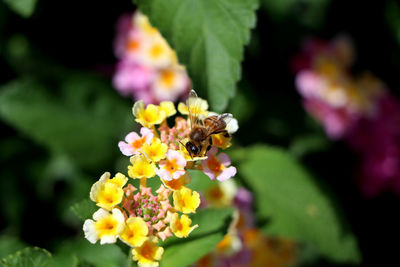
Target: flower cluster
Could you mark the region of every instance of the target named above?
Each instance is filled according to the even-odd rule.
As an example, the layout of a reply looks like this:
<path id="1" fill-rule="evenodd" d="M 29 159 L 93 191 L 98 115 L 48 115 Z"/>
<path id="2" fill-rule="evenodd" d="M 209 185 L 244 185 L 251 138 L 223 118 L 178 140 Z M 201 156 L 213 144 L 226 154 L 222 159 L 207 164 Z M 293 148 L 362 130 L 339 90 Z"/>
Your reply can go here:
<path id="1" fill-rule="evenodd" d="M 194 265 L 199 267 L 212 266 L 230 267 L 241 266 L 269 266 L 280 267 L 297 266 L 297 244 L 290 240 L 279 238 L 266 237 L 256 228 L 252 204 L 253 195 L 249 191 L 242 187 L 238 187 L 233 180 L 229 180 L 216 184 L 212 184 L 204 193 L 204 199 L 202 199 L 202 207 L 205 208 L 209 206 L 216 207 L 234 207 L 236 211 L 227 233 L 221 241 L 217 245 L 213 252 L 207 254 Z"/>
<path id="2" fill-rule="evenodd" d="M 298 72 L 296 76 L 296 83 L 298 91 L 302 96 L 305 109 L 324 125 L 326 133 L 332 138 L 340 138 L 346 135 L 352 130 L 352 126 L 361 118 L 374 116 L 376 112 L 376 102 L 384 91 L 382 83 L 370 74 L 365 74 L 355 79 L 350 75 L 349 70 L 353 62 L 354 57 L 354 53 L 352 44 L 348 38 L 341 36 L 328 43 L 311 40 L 305 43 L 304 52 L 296 60 L 296 67 Z"/>
<path id="3" fill-rule="evenodd" d="M 385 190 L 391 190 L 400 194 L 400 102 L 389 91 L 382 82 L 369 73 L 364 74 L 357 78 L 353 78 L 349 72 L 354 60 L 354 52 L 352 44 L 348 38 L 340 37 L 329 43 L 314 40 L 306 43 L 304 51 L 296 60 L 296 69 L 300 71 L 296 75 L 296 82 L 298 90 L 303 97 L 305 109 L 318 120 L 322 122 L 328 135 L 333 138 L 341 138 L 346 141 L 355 152 L 359 154 L 361 161 L 357 178 L 361 186 L 362 192 L 368 196 L 374 196 Z"/>
<path id="4" fill-rule="evenodd" d="M 137 99 L 142 99 L 146 103 L 157 103 L 168 100 L 174 101 L 189 91 L 190 85 L 190 80 L 187 75 L 185 68 L 178 63 L 176 53 L 171 48 L 156 28 L 152 27 L 147 17 L 138 11 L 133 14 L 122 16 L 117 24 L 117 35 L 115 41 L 115 55 L 119 59 L 113 81 L 114 86 L 123 96 L 133 96 Z"/>
<path id="5" fill-rule="evenodd" d="M 195 213 L 200 204 L 200 194 L 187 187 L 191 179 L 187 170 L 192 169 L 201 170 L 213 180 L 225 181 L 236 175 L 236 168 L 230 165 L 229 157 L 223 153 L 217 154 L 219 148 L 226 148 L 230 146 L 231 133 L 237 130 L 237 121 L 233 118 L 227 125 L 224 137 L 215 136 L 216 142 L 211 147 L 207 154 L 193 158 L 189 155 L 184 144 L 188 140 L 191 129 L 189 118 L 177 116 L 173 127 L 168 126 L 167 119 L 178 112 L 172 102 L 164 101 L 157 105 L 151 104 L 145 105 L 144 101 L 140 100 L 134 104 L 132 111 L 136 122 L 142 125 L 139 133 L 131 132 L 118 145 L 123 155 L 130 157 L 130 163 L 126 170 L 131 179 L 119 172 L 113 178 L 109 172 L 104 173 L 98 181 L 93 184 L 90 193 L 90 198 L 99 208 L 93 215 L 93 219 L 86 220 L 83 227 L 86 238 L 93 243 L 99 240 L 101 244 L 114 243 L 118 239 L 132 247 L 132 258 L 141 266 L 158 266 L 163 253 L 163 248 L 157 244 L 159 240 L 163 241 L 172 236 L 179 238 L 186 238 L 198 225 L 193 225 L 188 214 Z M 156 191 L 147 185 L 147 179 L 156 179 L 157 175 L 162 183 Z M 184 115 L 188 115 L 188 109 L 193 110 L 197 105 L 188 108 L 185 104 L 179 103 L 178 110 Z M 208 112 L 208 105 L 206 101 L 199 98 L 195 100 L 205 103 L 203 113 L 205 117 L 215 113 Z"/>

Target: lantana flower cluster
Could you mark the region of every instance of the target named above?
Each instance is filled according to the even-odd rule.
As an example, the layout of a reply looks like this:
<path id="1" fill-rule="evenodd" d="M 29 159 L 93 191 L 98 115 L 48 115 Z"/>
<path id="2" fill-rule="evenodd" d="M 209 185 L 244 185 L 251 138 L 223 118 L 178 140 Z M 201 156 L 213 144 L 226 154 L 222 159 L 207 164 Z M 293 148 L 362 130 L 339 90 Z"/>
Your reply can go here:
<path id="1" fill-rule="evenodd" d="M 193 225 L 190 214 L 195 213 L 200 204 L 200 194 L 188 187 L 191 179 L 187 169 L 200 169 L 212 180 L 226 181 L 236 174 L 236 168 L 230 165 L 229 157 L 223 153 L 218 153 L 219 148 L 224 149 L 230 146 L 231 134 L 237 130 L 237 122 L 234 118 L 227 126 L 227 132 L 213 136 L 215 142 L 207 154 L 196 158 L 191 158 L 183 144 L 187 142 L 190 131 L 190 124 L 189 119 L 178 115 L 175 119 L 175 123 L 171 128 L 167 122 L 167 118 L 175 115 L 177 111 L 173 103 L 169 101 L 162 102 L 158 105 L 151 104 L 145 105 L 144 101 L 140 100 L 134 104 L 132 111 L 136 121 L 142 126 L 139 132 L 132 132 L 127 134 L 124 141 L 120 141 L 118 145 L 122 154 L 129 157 L 130 163 L 127 169 L 128 176 L 118 172 L 113 178 L 109 172 L 104 173 L 93 185 L 90 192 L 90 198 L 100 208 L 93 214 L 93 218 L 85 221 L 83 228 L 86 237 L 90 242 L 95 243 L 100 240 L 100 244 L 114 243 L 119 239 L 131 247 L 132 259 L 138 262 L 139 266 L 158 266 L 164 250 L 159 244 L 160 240 L 164 241 L 170 237 L 185 238 L 200 225 Z M 197 106 L 205 116 L 215 113 L 208 112 L 208 103 L 199 97 L 192 109 Z M 159 188 L 147 187 L 147 179 L 161 179 L 161 184 Z M 188 107 L 180 102 L 178 109 L 182 115 L 188 115 Z M 134 179 L 140 180 L 139 184 L 134 185 Z"/>
<path id="2" fill-rule="evenodd" d="M 400 102 L 389 90 L 384 83 L 368 72 L 356 78 L 350 73 L 355 57 L 355 53 L 350 39 L 346 37 L 338 37 L 330 42 L 312 40 L 306 43 L 303 52 L 295 61 L 297 89 L 302 96 L 305 109 L 319 121 L 323 124 L 328 136 L 346 141 L 353 150 L 359 155 L 361 163 L 357 175 L 357 179 L 361 187 L 362 192 L 367 196 L 377 196 L 381 191 L 390 190 L 400 194 Z"/>
<path id="3" fill-rule="evenodd" d="M 354 60 L 354 50 L 351 42 L 346 36 L 341 36 L 328 43 L 322 41 L 312 40 L 307 41 L 304 46 L 304 52 L 297 57 L 295 66 L 297 71 L 296 80 L 297 89 L 302 96 L 305 109 L 313 116 L 322 123 L 328 136 L 335 139 L 340 138 L 346 135 L 351 131 L 353 126 L 360 118 L 369 117 L 373 117 L 377 112 L 376 107 L 377 101 L 384 92 L 384 86 L 379 80 L 367 72 L 356 78 L 351 75 L 350 70 Z"/>
<path id="4" fill-rule="evenodd" d="M 202 258 L 194 265 L 198 267 L 215 266 L 227 267 L 252 266 L 261 266 L 284 267 L 297 266 L 298 262 L 298 244 L 292 240 L 276 237 L 266 237 L 256 225 L 254 213 L 252 208 L 253 204 L 253 197 L 252 193 L 243 187 L 237 186 L 235 180 L 229 180 L 219 183 L 213 184 L 204 191 L 202 195 L 202 208 L 214 207 L 218 208 L 223 207 L 232 207 L 236 210 L 227 232 L 223 239 L 217 245 L 213 251 Z"/>
<path id="5" fill-rule="evenodd" d="M 174 101 L 189 91 L 190 85 L 190 80 L 186 72 L 185 67 L 179 64 L 176 53 L 162 36 L 159 31 L 150 24 L 148 18 L 137 10 L 134 14 L 125 15 L 120 18 L 117 24 L 117 33 L 114 46 L 115 54 L 119 60 L 113 80 L 114 87 L 124 96 L 131 96 L 137 99 L 142 99 L 146 104 L 150 103 L 157 104 L 166 100 Z"/>

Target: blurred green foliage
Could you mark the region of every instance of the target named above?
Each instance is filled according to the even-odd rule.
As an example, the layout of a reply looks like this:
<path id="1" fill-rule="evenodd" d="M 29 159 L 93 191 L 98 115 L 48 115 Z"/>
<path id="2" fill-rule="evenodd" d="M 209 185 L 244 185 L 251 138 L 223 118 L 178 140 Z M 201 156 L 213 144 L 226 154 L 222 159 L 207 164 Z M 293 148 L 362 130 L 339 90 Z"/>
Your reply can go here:
<path id="1" fill-rule="evenodd" d="M 46 250 L 40 248 L 34 247 L 29 247 L 24 249 L 6 257 L 0 260 L 0 265 L 7 267 L 49 267 L 53 266 L 53 262 L 51 254 Z"/>
<path id="2" fill-rule="evenodd" d="M 283 236 L 310 243 L 319 250 L 323 256 L 337 262 L 360 262 L 360 254 L 355 237 L 344 228 L 346 224 L 342 222 L 331 198 L 315 180 L 289 153 L 281 149 L 260 145 L 257 145 L 233 152 L 233 159 L 238 158 L 239 174 L 255 193 L 257 214 L 262 218 L 269 219 L 263 230 L 268 234 Z"/>
<path id="3" fill-rule="evenodd" d="M 31 16 L 33 14 L 37 0 L 3 0 L 13 11 L 17 13 L 23 17 L 27 18 Z"/>
<path id="4" fill-rule="evenodd" d="M 270 16 L 274 19 L 278 21 L 286 21 L 292 19 L 297 20 L 297 22 L 305 26 L 312 28 L 317 28 L 322 27 L 324 22 L 324 18 L 326 14 L 326 10 L 330 0 L 282 0 L 278 1 L 272 0 L 261 0 L 262 5 L 267 11 Z"/>

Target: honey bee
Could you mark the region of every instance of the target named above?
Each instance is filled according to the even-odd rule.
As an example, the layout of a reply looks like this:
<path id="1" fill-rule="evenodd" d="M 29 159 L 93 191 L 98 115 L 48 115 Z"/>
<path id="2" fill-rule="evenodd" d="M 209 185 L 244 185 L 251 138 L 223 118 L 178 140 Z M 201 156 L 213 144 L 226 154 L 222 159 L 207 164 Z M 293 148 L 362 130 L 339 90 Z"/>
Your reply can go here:
<path id="1" fill-rule="evenodd" d="M 226 113 L 219 115 L 214 115 L 207 117 L 203 119 L 200 114 L 200 108 L 198 105 L 200 101 L 196 101 L 198 97 L 195 91 L 192 89 L 186 102 L 188 109 L 190 126 L 189 141 L 186 142 L 185 147 L 191 157 L 199 157 L 203 156 L 207 151 L 211 149 L 212 145 L 212 135 L 224 132 L 228 137 L 229 135 L 225 128 L 232 117 L 232 114 Z"/>

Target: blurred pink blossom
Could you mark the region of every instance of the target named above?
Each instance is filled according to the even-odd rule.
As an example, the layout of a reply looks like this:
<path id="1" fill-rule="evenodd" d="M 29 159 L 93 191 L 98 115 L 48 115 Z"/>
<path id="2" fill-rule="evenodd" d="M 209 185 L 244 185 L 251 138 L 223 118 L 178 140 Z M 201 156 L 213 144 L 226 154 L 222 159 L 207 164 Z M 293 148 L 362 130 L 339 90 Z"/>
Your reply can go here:
<path id="1" fill-rule="evenodd" d="M 190 80 L 184 67 L 179 64 L 174 50 L 172 50 L 166 41 L 157 30 L 149 22 L 146 16 L 136 11 L 134 14 L 121 16 L 116 25 L 116 36 L 114 42 L 114 50 L 116 57 L 120 60 L 117 64 L 113 80 L 113 85 L 121 95 L 128 97 L 132 97 L 138 100 L 142 100 L 147 104 L 152 103 L 157 104 L 164 100 L 174 101 L 187 93 L 190 87 Z"/>
<path id="2" fill-rule="evenodd" d="M 294 59 L 293 69 L 297 71 L 296 80 L 296 87 L 303 99 L 303 105 L 306 111 L 322 124 L 327 135 L 333 139 L 341 139 L 347 142 L 350 147 L 359 155 L 359 163 L 357 178 L 362 193 L 366 196 L 376 196 L 384 191 L 392 191 L 400 194 L 400 103 L 398 99 L 389 93 L 386 87 L 379 79 L 368 73 L 354 79 L 350 72 L 350 68 L 354 61 L 355 54 L 352 42 L 346 37 L 342 36 L 329 42 L 309 40 L 305 43 L 303 52 Z"/>

